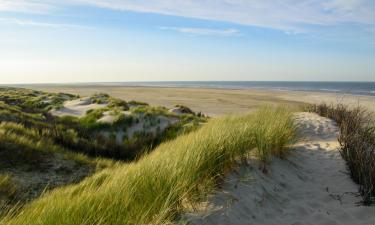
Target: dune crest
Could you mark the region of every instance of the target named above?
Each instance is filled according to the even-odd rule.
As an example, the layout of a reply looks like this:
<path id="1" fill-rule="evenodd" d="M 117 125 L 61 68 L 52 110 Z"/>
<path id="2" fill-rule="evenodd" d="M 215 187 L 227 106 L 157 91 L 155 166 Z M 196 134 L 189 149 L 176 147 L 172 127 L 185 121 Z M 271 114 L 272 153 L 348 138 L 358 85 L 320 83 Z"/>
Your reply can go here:
<path id="1" fill-rule="evenodd" d="M 242 166 L 228 176 L 222 188 L 205 204 L 201 212 L 187 215 L 188 224 L 197 224 L 234 225 L 238 224 L 281 225 L 311 225 L 315 224 L 334 225 L 351 225 L 355 224 L 362 225 L 375 224 L 375 207 L 368 207 L 360 205 L 361 198 L 358 193 L 358 188 L 349 177 L 344 161 L 337 149 L 339 145 L 337 138 L 338 130 L 336 124 L 331 120 L 312 113 L 297 113 L 296 119 L 300 132 L 305 138 L 296 145 L 286 160 L 275 159 L 271 162 L 268 175 L 263 174 L 258 168 L 257 163 L 252 161 L 247 166 Z"/>

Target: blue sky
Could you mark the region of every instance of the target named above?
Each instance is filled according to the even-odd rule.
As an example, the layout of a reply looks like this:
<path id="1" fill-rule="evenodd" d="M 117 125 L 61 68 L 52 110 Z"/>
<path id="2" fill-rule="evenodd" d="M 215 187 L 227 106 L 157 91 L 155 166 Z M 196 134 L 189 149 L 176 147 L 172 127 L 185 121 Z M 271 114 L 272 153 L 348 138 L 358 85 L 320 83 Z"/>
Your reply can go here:
<path id="1" fill-rule="evenodd" d="M 375 1 L 371 0 L 152 0 L 68 0 L 64 1 L 52 0 L 0 0 L 0 83 L 25 83 L 123 81 L 207 80 L 276 80 L 375 81 Z"/>

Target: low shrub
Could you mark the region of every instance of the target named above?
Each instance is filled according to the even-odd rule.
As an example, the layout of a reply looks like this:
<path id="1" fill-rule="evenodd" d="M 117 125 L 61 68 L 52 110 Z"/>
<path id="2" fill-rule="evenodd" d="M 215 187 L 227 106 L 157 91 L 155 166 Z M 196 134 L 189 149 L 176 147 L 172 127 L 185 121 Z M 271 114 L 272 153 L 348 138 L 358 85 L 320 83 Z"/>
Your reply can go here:
<path id="1" fill-rule="evenodd" d="M 129 105 L 138 106 L 146 106 L 150 105 L 147 103 L 133 100 L 128 102 Z"/>
<path id="2" fill-rule="evenodd" d="M 181 113 L 183 113 L 195 115 L 195 112 L 188 107 L 183 105 L 175 105 L 175 107 L 179 109 Z"/>

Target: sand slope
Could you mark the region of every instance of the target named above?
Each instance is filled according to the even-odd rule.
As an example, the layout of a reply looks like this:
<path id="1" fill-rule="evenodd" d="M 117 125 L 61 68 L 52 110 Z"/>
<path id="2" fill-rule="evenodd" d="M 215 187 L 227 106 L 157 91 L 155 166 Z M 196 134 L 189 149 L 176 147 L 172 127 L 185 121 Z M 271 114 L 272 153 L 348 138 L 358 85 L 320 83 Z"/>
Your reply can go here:
<path id="1" fill-rule="evenodd" d="M 83 98 L 65 102 L 63 107 L 59 109 L 57 109 L 51 110 L 51 114 L 55 116 L 72 116 L 81 117 L 85 115 L 88 110 L 92 110 L 106 107 L 108 105 L 106 104 L 100 104 L 92 103 L 91 98 L 87 97 Z"/>
<path id="2" fill-rule="evenodd" d="M 217 224 L 233 225 L 240 224 L 269 225 L 314 225 L 318 224 L 327 225 L 345 224 L 350 225 L 375 225 L 375 207 L 357 206 L 361 199 L 357 194 L 357 187 L 348 176 L 345 164 L 337 150 L 338 144 L 336 137 L 338 131 L 333 121 L 310 113 L 300 113 L 296 116 L 300 132 L 308 139 L 298 143 L 287 160 L 274 159 L 270 166 L 270 171 L 267 176 L 257 169 L 256 162 L 249 162 L 249 166 L 242 166 L 229 175 L 221 190 L 212 197 L 205 207 L 205 211 L 198 214 L 186 215 L 190 224 Z"/>

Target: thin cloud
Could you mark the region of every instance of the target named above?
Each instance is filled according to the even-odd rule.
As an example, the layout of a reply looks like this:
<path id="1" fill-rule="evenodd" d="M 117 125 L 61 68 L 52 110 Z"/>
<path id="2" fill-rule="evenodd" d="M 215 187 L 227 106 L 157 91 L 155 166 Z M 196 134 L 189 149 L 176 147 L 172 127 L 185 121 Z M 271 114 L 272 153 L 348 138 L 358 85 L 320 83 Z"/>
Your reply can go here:
<path id="1" fill-rule="evenodd" d="M 221 36 L 226 37 L 231 36 L 235 36 L 239 35 L 239 31 L 235 29 L 220 29 L 202 28 L 182 27 L 160 27 L 161 30 L 168 30 L 186 34 L 197 36 Z"/>
<path id="2" fill-rule="evenodd" d="M 0 0 L 0 11 L 13 12 L 31 13 L 36 14 L 44 14 L 57 9 L 57 5 L 52 2 L 47 0 L 48 1 L 42 1 L 44 0 L 39 1 L 31 0 Z"/>
<path id="3" fill-rule="evenodd" d="M 291 33 L 298 33 L 306 31 L 305 25 L 335 25 L 345 23 L 352 23 L 375 24 L 375 2 L 372 0 L 247 0 L 177 0 L 142 0 L 138 1 L 130 0 L 77 0 L 83 4 L 90 4 L 99 7 L 117 10 L 144 12 L 204 19 L 229 22 L 238 24 L 258 26 L 282 30 Z"/>
<path id="4" fill-rule="evenodd" d="M 15 18 L 0 18 L 0 23 L 7 24 L 13 24 L 21 26 L 33 26 L 47 28 L 64 29 L 68 28 L 83 29 L 92 29 L 91 27 L 78 25 L 72 24 L 52 23 L 39 22 L 31 20 L 23 20 Z"/>
<path id="5" fill-rule="evenodd" d="M 0 0 L 0 11 L 12 11 L 21 9 L 23 11 L 47 11 L 67 5 L 87 5 L 116 10 L 130 11 L 152 13 L 193 18 L 220 21 L 282 30 L 288 33 L 297 33 L 306 32 L 309 25 L 332 26 L 347 23 L 355 23 L 367 25 L 375 25 L 375 0 L 136 0 L 68 0 L 64 1 L 50 0 Z"/>

